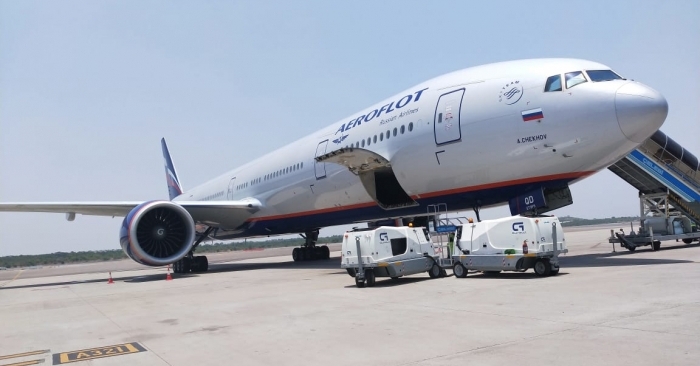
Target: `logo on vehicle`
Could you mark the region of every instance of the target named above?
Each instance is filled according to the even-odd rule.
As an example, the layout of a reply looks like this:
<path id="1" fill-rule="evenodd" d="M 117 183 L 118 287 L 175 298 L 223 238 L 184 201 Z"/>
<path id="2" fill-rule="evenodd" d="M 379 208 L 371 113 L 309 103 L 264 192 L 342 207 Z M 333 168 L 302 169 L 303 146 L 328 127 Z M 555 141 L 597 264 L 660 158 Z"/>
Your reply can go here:
<path id="1" fill-rule="evenodd" d="M 501 90 L 499 94 L 499 102 L 503 102 L 507 105 L 511 105 L 517 103 L 522 97 L 523 93 L 523 89 L 519 82 L 520 81 L 513 81 L 506 84 Z"/>
<path id="2" fill-rule="evenodd" d="M 387 242 L 389 241 L 388 236 L 389 235 L 385 232 L 381 232 L 379 236 L 380 238 L 380 242 Z"/>
<path id="3" fill-rule="evenodd" d="M 514 222 L 512 225 L 512 229 L 513 233 L 523 233 L 525 232 L 524 223 L 522 222 Z"/>

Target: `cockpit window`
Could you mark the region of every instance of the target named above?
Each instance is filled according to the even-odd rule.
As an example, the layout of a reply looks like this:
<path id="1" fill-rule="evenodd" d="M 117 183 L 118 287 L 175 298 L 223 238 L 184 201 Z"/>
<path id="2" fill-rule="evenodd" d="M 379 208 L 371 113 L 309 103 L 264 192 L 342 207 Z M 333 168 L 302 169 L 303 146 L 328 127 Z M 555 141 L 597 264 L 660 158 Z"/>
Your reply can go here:
<path id="1" fill-rule="evenodd" d="M 547 92 L 561 91 L 562 90 L 561 77 L 560 75 L 555 75 L 549 77 L 546 82 L 544 91 Z"/>
<path id="2" fill-rule="evenodd" d="M 575 72 L 566 73 L 565 75 L 566 85 L 567 90 L 579 84 L 584 83 L 587 81 L 585 77 L 581 71 L 577 71 Z"/>
<path id="3" fill-rule="evenodd" d="M 611 70 L 585 70 L 589 78 L 593 82 L 598 82 L 614 80 L 623 79 L 621 77 Z"/>

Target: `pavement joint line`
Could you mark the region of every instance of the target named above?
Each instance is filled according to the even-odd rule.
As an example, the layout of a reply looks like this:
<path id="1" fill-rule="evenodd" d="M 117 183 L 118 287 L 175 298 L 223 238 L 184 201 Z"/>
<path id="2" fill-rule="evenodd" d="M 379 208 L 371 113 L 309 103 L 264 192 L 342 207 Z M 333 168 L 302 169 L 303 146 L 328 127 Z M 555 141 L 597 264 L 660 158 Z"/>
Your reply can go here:
<path id="1" fill-rule="evenodd" d="M 0 356 L 0 360 L 3 360 L 15 358 L 25 357 L 42 354 L 51 352 L 48 349 L 46 350 L 41 350 L 31 351 L 20 353 Z"/>
<path id="2" fill-rule="evenodd" d="M 24 270 L 25 269 L 20 269 L 18 272 L 11 280 L 7 281 L 1 285 L 0 284 L 0 288 L 1 288 L 12 282 L 16 280 Z"/>
<path id="3" fill-rule="evenodd" d="M 426 361 L 438 359 L 456 355 L 466 354 L 487 349 L 495 348 L 503 346 L 527 342 L 539 338 L 562 333 L 582 328 L 582 326 L 578 326 L 580 327 L 575 327 L 551 332 L 511 341 L 502 342 L 490 345 L 483 346 L 470 349 L 462 351 L 459 351 L 448 354 L 431 357 L 406 363 L 403 365 L 408 365 L 421 363 Z"/>
<path id="4" fill-rule="evenodd" d="M 103 312 L 76 292 L 69 286 L 69 290 L 84 303 L 92 308 L 117 327 L 121 331 L 127 334 L 129 338 L 133 338 L 132 334 Z M 142 340 L 136 340 L 145 348 L 152 352 L 154 354 L 166 364 L 172 366 L 169 362 L 168 362 L 150 347 L 146 345 Z M 8 366 L 6 365 L 0 365 L 1 366 Z"/>

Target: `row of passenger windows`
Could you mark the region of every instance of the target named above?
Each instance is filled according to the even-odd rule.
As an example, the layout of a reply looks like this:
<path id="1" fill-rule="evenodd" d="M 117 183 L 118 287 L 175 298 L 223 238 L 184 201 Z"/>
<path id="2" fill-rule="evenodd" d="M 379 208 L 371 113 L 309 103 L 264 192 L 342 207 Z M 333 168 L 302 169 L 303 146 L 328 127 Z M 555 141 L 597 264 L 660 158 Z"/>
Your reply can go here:
<path id="1" fill-rule="evenodd" d="M 213 200 L 218 198 L 223 197 L 224 192 L 222 191 L 221 191 L 214 194 L 204 197 L 203 200 Z"/>
<path id="2" fill-rule="evenodd" d="M 622 79 L 624 79 L 611 70 L 586 70 L 585 72 L 581 71 L 576 71 L 563 74 L 563 79 L 567 89 L 569 89 L 577 85 L 588 81 L 599 82 Z M 562 75 L 553 75 L 548 78 L 545 84 L 544 92 L 562 91 Z"/>
<path id="3" fill-rule="evenodd" d="M 373 137 L 369 137 L 353 144 L 347 145 L 346 148 L 352 147 L 357 148 L 369 146 L 373 143 L 382 142 L 384 139 L 389 140 L 392 135 L 392 130 L 388 130 L 385 132 L 383 132 L 378 135 L 374 135 Z M 408 132 L 412 132 L 414 127 L 412 122 L 410 122 L 407 127 L 404 125 L 402 125 L 393 129 L 393 136 L 396 137 L 399 133 L 404 134 L 408 129 Z"/>
<path id="4" fill-rule="evenodd" d="M 279 177 L 292 172 L 303 169 L 303 162 L 301 162 L 287 167 L 265 175 L 241 184 L 236 186 L 236 190 L 244 189 L 250 186 Z"/>

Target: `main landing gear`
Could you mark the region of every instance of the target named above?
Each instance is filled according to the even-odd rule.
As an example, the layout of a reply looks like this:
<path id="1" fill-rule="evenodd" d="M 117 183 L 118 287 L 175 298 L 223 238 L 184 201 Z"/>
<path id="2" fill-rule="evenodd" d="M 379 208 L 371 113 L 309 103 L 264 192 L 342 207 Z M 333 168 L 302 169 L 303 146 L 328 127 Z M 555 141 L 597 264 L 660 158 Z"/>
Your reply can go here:
<path id="1" fill-rule="evenodd" d="M 299 235 L 306 240 L 303 247 L 293 249 L 292 255 L 294 262 L 311 260 L 328 259 L 330 258 L 330 249 L 325 245 L 318 247 L 316 245 L 316 241 L 318 240 L 319 230 L 315 230 L 306 232 L 305 235 L 301 234 Z"/>
<path id="2" fill-rule="evenodd" d="M 174 263 L 173 264 L 173 273 L 206 272 L 208 269 L 208 260 L 206 256 L 194 256 L 194 253 L 199 244 L 213 231 L 214 227 L 209 227 L 197 240 L 192 247 L 192 248 L 188 255 Z"/>

